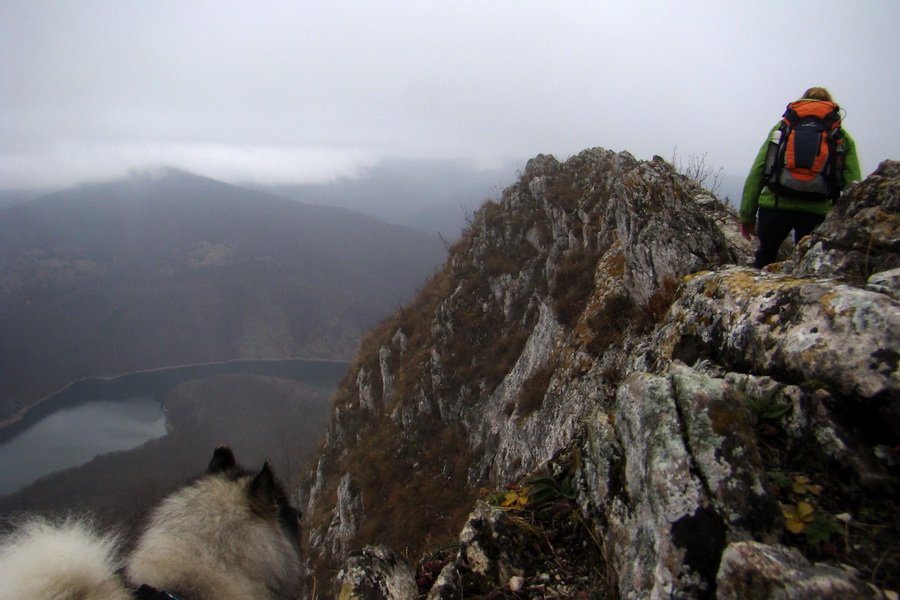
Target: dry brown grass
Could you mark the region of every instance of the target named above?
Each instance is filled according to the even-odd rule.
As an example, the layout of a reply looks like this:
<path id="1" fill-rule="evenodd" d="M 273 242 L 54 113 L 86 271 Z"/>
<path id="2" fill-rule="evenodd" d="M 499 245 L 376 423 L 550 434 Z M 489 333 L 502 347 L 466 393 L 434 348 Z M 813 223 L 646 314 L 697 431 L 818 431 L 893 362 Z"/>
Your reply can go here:
<path id="1" fill-rule="evenodd" d="M 531 375 L 525 382 L 518 400 L 517 407 L 519 412 L 523 417 L 528 416 L 542 407 L 551 380 L 555 369 L 555 364 L 550 364 L 541 368 Z"/>
<path id="2" fill-rule="evenodd" d="M 595 288 L 594 271 L 599 257 L 594 251 L 579 249 L 564 255 L 560 262 L 559 267 L 550 284 L 550 290 L 556 315 L 562 323 L 572 327 L 584 310 L 589 299 Z"/>
<path id="3" fill-rule="evenodd" d="M 351 545 L 357 547 L 373 543 L 384 543 L 403 552 L 413 561 L 437 540 L 457 535 L 475 496 L 467 491 L 466 476 L 471 456 L 465 444 L 465 434 L 456 427 L 424 417 L 417 424 L 415 434 L 407 438 L 390 420 L 381 419 L 348 455 L 343 462 L 361 494 L 366 517 Z"/>
<path id="4" fill-rule="evenodd" d="M 608 295 L 602 305 L 587 318 L 587 324 L 591 333 L 591 337 L 586 349 L 594 355 L 601 355 L 611 346 L 622 340 L 626 331 L 631 324 L 638 311 L 632 300 L 622 293 Z"/>
<path id="5" fill-rule="evenodd" d="M 675 277 L 670 275 L 664 277 L 660 287 L 656 289 L 650 298 L 644 306 L 643 311 L 648 321 L 647 325 L 654 326 L 662 321 L 674 301 L 679 284 L 679 280 Z"/>

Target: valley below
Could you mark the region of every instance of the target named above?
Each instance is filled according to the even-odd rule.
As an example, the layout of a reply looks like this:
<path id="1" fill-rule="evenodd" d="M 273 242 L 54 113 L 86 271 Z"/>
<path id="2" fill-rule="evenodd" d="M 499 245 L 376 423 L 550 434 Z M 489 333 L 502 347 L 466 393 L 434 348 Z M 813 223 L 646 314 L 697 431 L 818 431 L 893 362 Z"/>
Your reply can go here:
<path id="1" fill-rule="evenodd" d="M 287 483 L 294 478 L 320 442 L 326 427 L 330 397 L 349 363 L 327 361 L 254 361 L 245 363 L 194 366 L 125 376 L 104 387 L 94 382 L 89 391 L 50 401 L 18 434 L 6 430 L 0 449 L 0 464 L 17 468 L 17 458 L 2 454 L 32 428 L 64 412 L 66 404 L 72 412 L 54 427 L 58 438 L 45 441 L 52 447 L 40 449 L 49 461 L 77 460 L 77 456 L 54 456 L 58 452 L 71 452 L 70 447 L 97 444 L 109 433 L 77 428 L 101 426 L 105 423 L 86 423 L 77 409 L 82 406 L 89 415 L 98 402 L 116 406 L 120 420 L 157 418 L 165 421 L 149 429 L 160 435 L 127 449 L 99 454 L 82 463 L 48 474 L 0 498 L 0 515 L 10 517 L 24 510 L 48 515 L 87 514 L 111 526 L 126 523 L 134 525 L 155 501 L 205 468 L 204 460 L 212 448 L 222 444 L 229 445 L 247 466 L 257 466 L 270 459 Z M 14 475 L 3 473 L 4 482 Z M 107 425 L 113 424 L 116 416 L 111 416 Z M 85 400 L 89 396 L 102 400 Z"/>
<path id="2" fill-rule="evenodd" d="M 0 444 L 11 442 L 44 418 L 55 420 L 28 450 L 16 450 L 0 466 L 12 472 L 0 493 L 0 521 L 7 522 L 23 511 L 54 515 L 89 514 L 107 526 L 136 525 L 148 507 L 174 487 L 203 472 L 211 449 L 223 443 L 232 447 L 242 465 L 258 468 L 268 458 L 289 488 L 324 436 L 332 395 L 365 331 L 406 300 L 442 261 L 446 251 L 441 238 L 345 209 L 305 203 L 171 169 L 163 169 L 112 181 L 82 185 L 0 209 L 0 431 Z"/>

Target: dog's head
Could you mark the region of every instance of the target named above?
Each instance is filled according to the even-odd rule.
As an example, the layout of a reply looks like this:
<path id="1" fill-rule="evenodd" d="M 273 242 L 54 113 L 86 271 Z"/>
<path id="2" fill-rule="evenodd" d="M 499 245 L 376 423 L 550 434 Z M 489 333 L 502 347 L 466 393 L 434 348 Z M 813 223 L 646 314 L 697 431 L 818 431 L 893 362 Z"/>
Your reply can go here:
<path id="1" fill-rule="evenodd" d="M 160 590 L 170 590 L 184 597 L 198 599 L 237 598 L 281 599 L 296 598 L 300 590 L 302 573 L 300 556 L 299 513 L 290 503 L 268 460 L 258 472 L 248 471 L 238 465 L 229 447 L 221 446 L 215 450 L 205 475 L 167 497 L 156 507 L 125 569 L 129 580 L 135 586 L 145 584 Z"/>
<path id="2" fill-rule="evenodd" d="M 260 471 L 254 474 L 241 468 L 237 463 L 231 449 L 224 445 L 216 448 L 207 470 L 209 475 L 216 475 L 236 479 L 253 476 L 247 489 L 249 505 L 253 513 L 262 518 L 277 521 L 291 540 L 298 544 L 300 535 L 299 522 L 302 513 L 292 505 L 281 483 L 275 475 L 271 463 L 267 460 Z"/>

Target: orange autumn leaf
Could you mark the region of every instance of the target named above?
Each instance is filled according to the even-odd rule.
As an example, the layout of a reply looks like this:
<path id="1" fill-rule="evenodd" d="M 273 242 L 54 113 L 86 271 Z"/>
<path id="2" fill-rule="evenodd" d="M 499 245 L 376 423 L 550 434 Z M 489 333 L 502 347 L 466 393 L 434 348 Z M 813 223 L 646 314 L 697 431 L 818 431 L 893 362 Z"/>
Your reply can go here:
<path id="1" fill-rule="evenodd" d="M 785 520 L 784 525 L 786 529 L 792 533 L 797 534 L 802 533 L 808 525 L 812 523 L 814 519 L 813 515 L 814 509 L 808 502 L 801 501 L 796 506 L 792 505 L 782 505 L 782 510 Z"/>
<path id="2" fill-rule="evenodd" d="M 523 508 L 527 506 L 529 500 L 527 495 L 528 487 L 520 491 L 512 491 L 506 494 L 502 503 L 501 504 L 502 507 L 513 508 Z"/>
<path id="3" fill-rule="evenodd" d="M 803 476 L 795 476 L 793 480 L 792 489 L 793 492 L 800 495 L 812 494 L 818 496 L 823 489 L 821 485 L 815 485 L 807 478 Z"/>

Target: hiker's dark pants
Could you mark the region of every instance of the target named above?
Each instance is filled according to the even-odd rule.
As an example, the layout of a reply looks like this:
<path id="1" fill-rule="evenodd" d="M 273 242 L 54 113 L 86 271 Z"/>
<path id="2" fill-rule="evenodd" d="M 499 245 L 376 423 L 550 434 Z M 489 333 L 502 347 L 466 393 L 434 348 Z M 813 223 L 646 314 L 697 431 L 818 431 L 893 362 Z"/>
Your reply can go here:
<path id="1" fill-rule="evenodd" d="M 811 212 L 759 207 L 757 218 L 757 236 L 759 240 L 759 246 L 756 253 L 754 267 L 761 268 L 771 263 L 776 262 L 779 248 L 789 233 L 793 230 L 795 243 L 810 233 L 820 224 L 824 221 L 825 217 Z"/>

